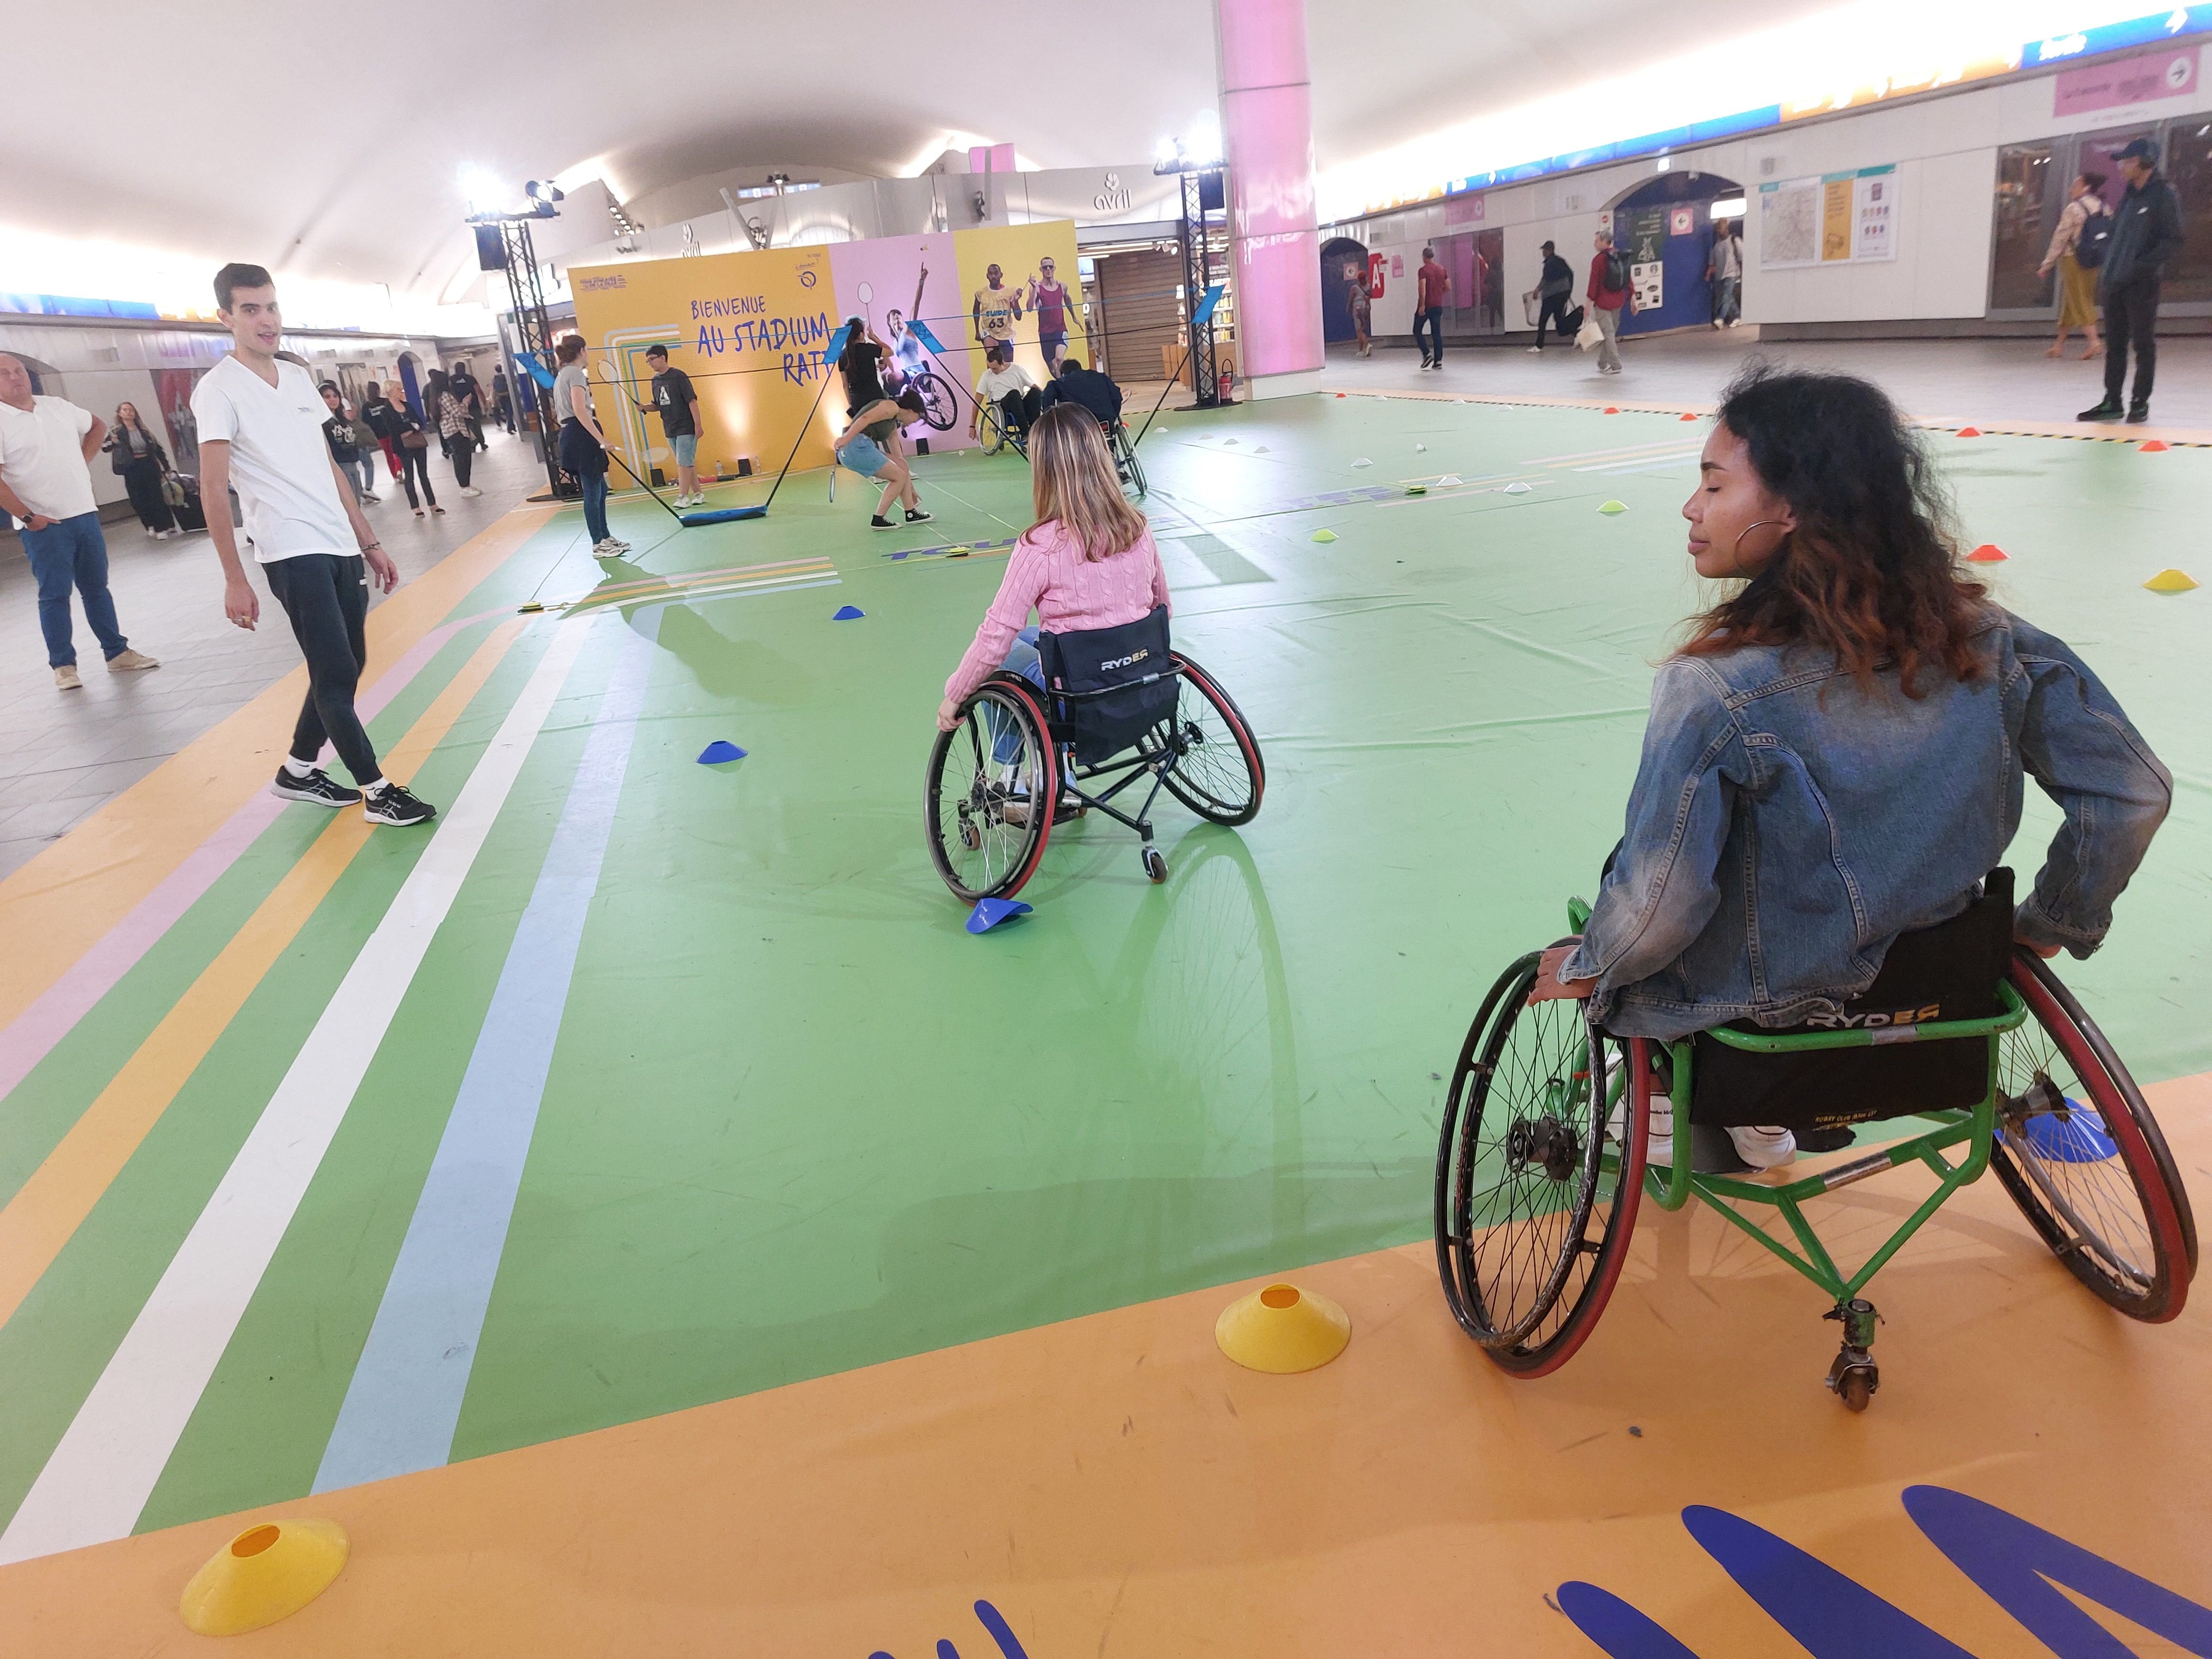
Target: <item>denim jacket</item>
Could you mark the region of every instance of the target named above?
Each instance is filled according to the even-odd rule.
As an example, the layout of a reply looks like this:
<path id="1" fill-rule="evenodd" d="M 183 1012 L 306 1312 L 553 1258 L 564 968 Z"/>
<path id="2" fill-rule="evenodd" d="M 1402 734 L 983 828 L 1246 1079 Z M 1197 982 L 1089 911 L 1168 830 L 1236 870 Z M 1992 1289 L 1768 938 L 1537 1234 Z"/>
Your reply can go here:
<path id="1" fill-rule="evenodd" d="M 1923 696 L 1905 698 L 1892 667 L 1864 690 L 1832 662 L 1771 647 L 1666 662 L 1659 672 L 1622 845 L 1604 879 L 1582 943 L 1562 969 L 1563 979 L 1594 978 L 1593 1017 L 1620 1035 L 1672 1038 L 1737 1019 L 1783 1027 L 1835 1009 L 1868 989 L 1896 936 L 1956 915 L 2003 855 L 2021 821 L 2027 773 L 2063 808 L 2065 820 L 2015 921 L 2020 937 L 2087 957 L 2106 936 L 2113 907 L 2171 805 L 2172 779 L 2102 684 L 2063 642 L 1994 607 L 1976 641 L 1992 672 L 1972 681 L 1934 684 L 1923 670 Z"/>

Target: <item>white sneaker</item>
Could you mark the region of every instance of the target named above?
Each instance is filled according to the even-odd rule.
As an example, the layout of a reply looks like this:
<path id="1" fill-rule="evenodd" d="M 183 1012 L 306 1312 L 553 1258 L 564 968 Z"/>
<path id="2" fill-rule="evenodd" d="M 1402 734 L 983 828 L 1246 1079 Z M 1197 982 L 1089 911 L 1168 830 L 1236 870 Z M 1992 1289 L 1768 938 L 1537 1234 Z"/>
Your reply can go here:
<path id="1" fill-rule="evenodd" d="M 1731 1127 L 1728 1132 L 1739 1157 L 1755 1170 L 1771 1170 L 1791 1163 L 1796 1155 L 1796 1146 L 1793 1134 L 1787 1129 L 1772 1126 Z"/>
<path id="2" fill-rule="evenodd" d="M 594 544 L 591 550 L 593 556 L 601 557 L 615 556 L 623 549 L 611 537 Z"/>
<path id="3" fill-rule="evenodd" d="M 375 493 L 364 491 L 356 498 L 361 501 L 367 504 L 378 504 L 381 498 Z"/>
<path id="4" fill-rule="evenodd" d="M 1540 346 L 1533 346 L 1527 349 L 1528 352 L 1532 355 L 1540 355 L 1544 349 Z"/>
<path id="5" fill-rule="evenodd" d="M 459 493 L 465 497 L 477 497 L 482 495 L 483 492 L 480 489 L 471 487 L 463 487 Z"/>

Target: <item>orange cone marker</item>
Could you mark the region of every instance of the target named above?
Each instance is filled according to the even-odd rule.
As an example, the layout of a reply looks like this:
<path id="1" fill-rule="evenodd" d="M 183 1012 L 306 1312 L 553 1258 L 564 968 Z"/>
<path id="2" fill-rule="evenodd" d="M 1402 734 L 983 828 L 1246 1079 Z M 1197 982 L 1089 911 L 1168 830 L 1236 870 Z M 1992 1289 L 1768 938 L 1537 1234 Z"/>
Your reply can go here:
<path id="1" fill-rule="evenodd" d="M 1970 425 L 1960 428 L 1956 434 L 1960 439 L 1978 438 L 1983 434 L 1979 429 Z"/>
<path id="2" fill-rule="evenodd" d="M 1969 562 L 2004 562 L 2009 556 L 1993 544 L 1984 544 L 1977 547 L 1966 556 Z"/>
<path id="3" fill-rule="evenodd" d="M 2139 447 L 2140 453 L 2165 453 L 2170 450 L 2170 446 L 2163 441 L 2153 439 L 2142 442 Z"/>
<path id="4" fill-rule="evenodd" d="M 1686 422 L 1697 421 L 1699 417 L 1694 413 L 1686 412 L 1680 416 L 1680 421 Z"/>
<path id="5" fill-rule="evenodd" d="M 1607 406 L 1601 410 L 1604 415 L 1616 415 L 1621 412 L 1618 407 Z"/>

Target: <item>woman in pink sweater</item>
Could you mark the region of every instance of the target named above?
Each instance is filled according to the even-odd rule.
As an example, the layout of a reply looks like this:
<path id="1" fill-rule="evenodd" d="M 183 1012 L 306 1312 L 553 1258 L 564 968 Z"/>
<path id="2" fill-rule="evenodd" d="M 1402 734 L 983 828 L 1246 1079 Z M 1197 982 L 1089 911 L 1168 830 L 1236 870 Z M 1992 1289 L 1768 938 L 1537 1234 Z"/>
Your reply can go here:
<path id="1" fill-rule="evenodd" d="M 1045 631 L 1064 633 L 1126 625 L 1170 604 L 1164 571 L 1145 518 L 1124 497 L 1097 419 L 1080 406 L 1063 403 L 1045 411 L 1032 428 L 1030 441 L 1036 523 L 1017 541 L 1001 585 L 963 658 L 948 682 L 936 721 L 940 731 L 953 731 L 959 706 L 991 673 L 1001 667 L 1023 674 L 1042 690 L 1036 627 L 1024 626 L 1033 608 Z"/>

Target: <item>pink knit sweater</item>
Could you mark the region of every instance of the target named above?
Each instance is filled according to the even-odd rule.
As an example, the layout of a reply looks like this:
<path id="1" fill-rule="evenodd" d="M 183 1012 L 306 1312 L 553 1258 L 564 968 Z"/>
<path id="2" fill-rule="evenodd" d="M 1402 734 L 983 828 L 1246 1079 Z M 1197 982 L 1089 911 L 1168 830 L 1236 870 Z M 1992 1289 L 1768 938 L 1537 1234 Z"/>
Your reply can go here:
<path id="1" fill-rule="evenodd" d="M 1034 608 L 1045 631 L 1058 633 L 1113 627 L 1139 620 L 1155 608 L 1170 604 L 1164 568 L 1149 528 L 1124 551 L 1092 562 L 1056 520 L 1036 526 L 1016 543 L 1001 586 L 945 690 L 950 700 L 961 702 L 1002 664 L 1009 647 Z"/>

